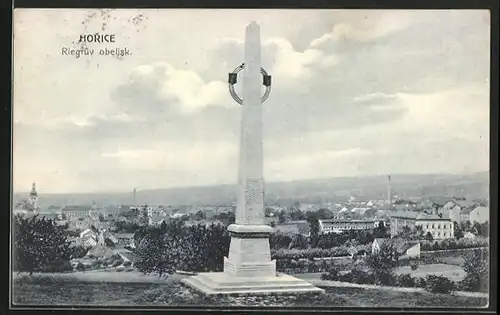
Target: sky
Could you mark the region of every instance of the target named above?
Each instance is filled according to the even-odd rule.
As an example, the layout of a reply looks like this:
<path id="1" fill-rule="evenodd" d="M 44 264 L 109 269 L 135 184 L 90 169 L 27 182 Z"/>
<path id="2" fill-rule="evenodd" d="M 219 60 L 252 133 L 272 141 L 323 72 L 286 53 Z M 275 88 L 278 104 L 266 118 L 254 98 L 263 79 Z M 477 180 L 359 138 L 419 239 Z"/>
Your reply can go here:
<path id="1" fill-rule="evenodd" d="M 40 193 L 120 191 L 236 183 L 241 107 L 232 100 L 228 92 L 227 74 L 243 62 L 245 28 L 252 20 L 260 24 L 263 66 L 272 76 L 272 93 L 263 106 L 264 177 L 266 181 L 285 181 L 317 178 L 408 173 L 422 174 L 435 173 L 462 174 L 489 170 L 489 115 L 490 19 L 488 11 L 474 10 L 411 11 L 393 10 L 155 10 L 16 9 L 14 13 L 13 191 L 29 191 L 34 180 Z M 95 49 L 94 56 L 62 56 L 62 48 L 78 49 L 80 34 L 115 34 L 115 43 L 87 43 L 84 47 Z M 121 57 L 97 55 L 102 48 L 127 48 L 132 54 Z M 235 90 L 242 92 L 239 80 Z"/>

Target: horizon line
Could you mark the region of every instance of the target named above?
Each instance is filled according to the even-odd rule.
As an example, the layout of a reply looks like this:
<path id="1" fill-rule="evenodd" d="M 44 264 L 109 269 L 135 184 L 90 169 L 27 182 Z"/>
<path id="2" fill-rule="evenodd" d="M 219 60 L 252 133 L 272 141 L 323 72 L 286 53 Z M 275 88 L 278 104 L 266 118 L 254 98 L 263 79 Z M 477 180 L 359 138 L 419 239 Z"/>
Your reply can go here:
<path id="1" fill-rule="evenodd" d="M 480 173 L 489 173 L 491 170 L 484 170 L 482 171 L 477 171 L 466 173 L 399 173 L 377 174 L 350 176 L 340 176 L 320 177 L 291 180 L 273 181 L 267 182 L 267 184 L 274 184 L 289 183 L 305 181 L 336 179 L 345 179 L 374 177 L 391 176 L 391 182 L 394 176 L 468 176 Z M 163 188 L 148 188 L 141 190 L 136 190 L 136 192 L 144 191 L 167 190 L 184 189 L 201 188 L 205 188 L 219 186 L 232 186 L 237 185 L 237 180 L 233 183 L 204 184 L 198 185 L 178 186 Z M 45 195 L 60 195 L 71 194 L 75 195 L 88 194 L 117 194 L 132 193 L 135 189 L 132 187 L 129 191 L 125 190 L 113 191 L 106 190 L 100 191 L 69 192 L 44 192 Z M 25 191 L 18 191 L 16 192 L 12 191 L 12 195 L 29 193 L 29 189 Z"/>

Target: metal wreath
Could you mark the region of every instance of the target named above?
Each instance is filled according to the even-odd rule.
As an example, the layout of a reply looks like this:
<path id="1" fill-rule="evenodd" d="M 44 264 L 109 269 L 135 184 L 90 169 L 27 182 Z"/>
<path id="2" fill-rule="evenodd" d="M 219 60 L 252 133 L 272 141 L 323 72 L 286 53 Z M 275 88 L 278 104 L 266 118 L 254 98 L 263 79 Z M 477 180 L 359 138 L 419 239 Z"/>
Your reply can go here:
<path id="1" fill-rule="evenodd" d="M 242 105 L 243 103 L 243 99 L 238 96 L 234 89 L 234 83 L 228 83 L 229 90 L 230 94 L 232 97 L 238 104 Z M 270 94 L 271 90 L 271 86 L 270 82 L 267 86 L 266 84 L 266 89 L 264 95 L 260 98 L 261 103 L 264 103 L 268 98 Z M 235 68 L 231 73 L 237 75 L 237 72 L 238 73 L 244 69 L 244 64 L 241 64 L 241 65 Z M 270 77 L 267 72 L 262 66 L 260 69 L 261 74 L 265 77 Z"/>

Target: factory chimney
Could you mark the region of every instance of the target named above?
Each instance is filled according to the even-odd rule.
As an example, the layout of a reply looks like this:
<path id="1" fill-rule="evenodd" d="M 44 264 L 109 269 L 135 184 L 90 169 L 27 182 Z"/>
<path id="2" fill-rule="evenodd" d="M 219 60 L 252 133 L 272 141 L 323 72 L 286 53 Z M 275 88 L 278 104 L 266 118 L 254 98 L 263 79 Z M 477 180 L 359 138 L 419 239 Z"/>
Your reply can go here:
<path id="1" fill-rule="evenodd" d="M 388 186 L 387 199 L 387 203 L 391 208 L 393 203 L 392 198 L 392 192 L 391 179 L 391 175 L 388 175 Z"/>

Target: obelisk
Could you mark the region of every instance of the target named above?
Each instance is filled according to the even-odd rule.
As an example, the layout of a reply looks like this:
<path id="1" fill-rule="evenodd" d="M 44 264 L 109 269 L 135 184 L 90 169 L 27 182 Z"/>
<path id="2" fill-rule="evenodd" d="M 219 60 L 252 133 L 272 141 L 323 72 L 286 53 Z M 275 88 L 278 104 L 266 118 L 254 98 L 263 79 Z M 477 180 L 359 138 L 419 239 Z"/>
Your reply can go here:
<path id="1" fill-rule="evenodd" d="M 235 224 L 231 224 L 228 228 L 231 238 L 229 253 L 224 259 L 224 272 L 199 273 L 195 276 L 183 279 L 182 282 L 206 294 L 259 294 L 282 293 L 292 294 L 316 292 L 320 293 L 324 291 L 303 280 L 283 274 L 276 275 L 276 260 L 271 260 L 269 239 L 269 235 L 273 232 L 273 228 L 265 224 L 264 199 L 263 158 L 261 89 L 262 83 L 261 64 L 260 28 L 257 23 L 253 22 L 246 28 L 245 45 L 245 56 L 243 86 L 239 167 L 237 190 L 237 203 Z"/>
<path id="2" fill-rule="evenodd" d="M 237 197 L 236 222 L 228 227 L 231 234 L 231 239 L 229 255 L 224 261 L 224 271 L 239 276 L 276 276 L 275 261 L 271 261 L 269 241 L 269 236 L 274 230 L 264 222 L 265 215 L 264 208 L 263 150 L 262 137 L 262 117 L 261 90 L 262 82 L 260 69 L 261 63 L 260 28 L 257 23 L 253 22 L 246 28 L 245 45 L 245 56 L 243 84 L 243 101 L 241 121 L 240 152 L 239 170 L 237 190 Z"/>

